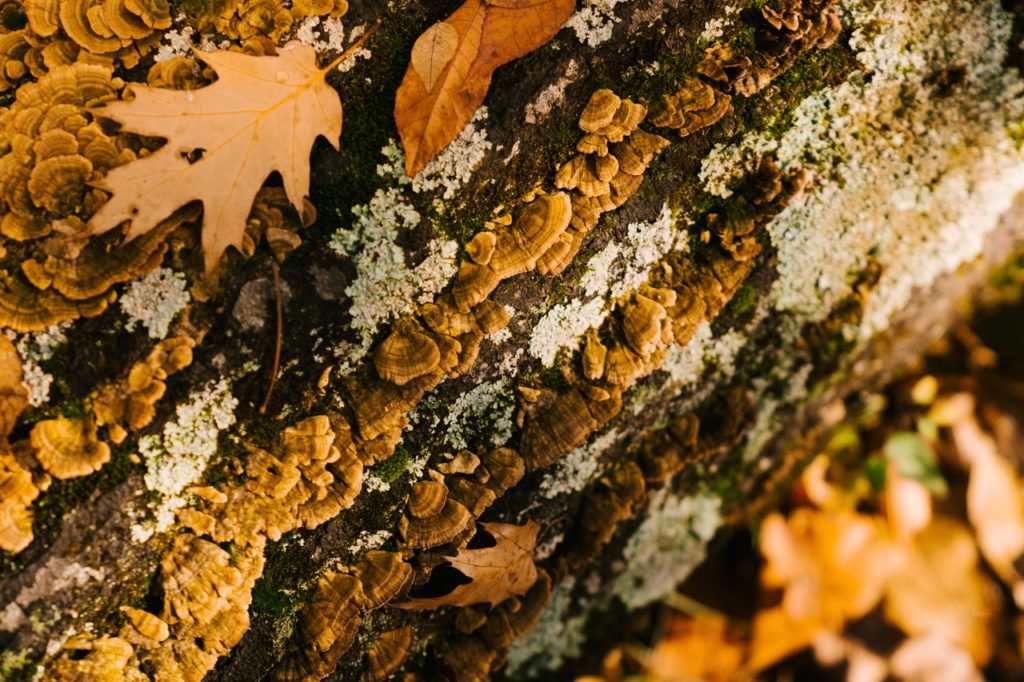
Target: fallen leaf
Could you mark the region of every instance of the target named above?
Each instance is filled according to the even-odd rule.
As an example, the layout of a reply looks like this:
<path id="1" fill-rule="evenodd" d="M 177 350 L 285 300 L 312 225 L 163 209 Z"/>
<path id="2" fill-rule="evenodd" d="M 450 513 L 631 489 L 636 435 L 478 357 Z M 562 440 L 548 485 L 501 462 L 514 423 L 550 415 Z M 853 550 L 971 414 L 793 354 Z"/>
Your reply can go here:
<path id="1" fill-rule="evenodd" d="M 952 426 L 952 435 L 962 459 L 968 464 L 970 475 L 966 497 L 968 518 L 975 529 L 978 547 L 999 576 L 1012 587 L 1017 604 L 1024 602 L 1024 579 L 1017 567 L 1020 558 L 1024 553 L 1024 485 L 1010 462 L 998 453 L 994 439 L 983 431 L 971 412 Z"/>
<path id="2" fill-rule="evenodd" d="M 762 585 L 769 590 L 783 589 L 783 597 L 780 606 L 758 612 L 754 622 L 750 665 L 755 669 L 762 669 L 811 644 L 821 631 L 840 632 L 848 621 L 864 616 L 876 605 L 882 596 L 891 567 L 889 546 L 878 519 L 848 511 L 829 513 L 800 508 L 787 519 L 776 513 L 769 515 L 762 524 L 760 543 L 766 562 L 761 574 Z"/>
<path id="3" fill-rule="evenodd" d="M 446 605 L 465 606 L 486 602 L 493 606 L 510 597 L 523 595 L 537 580 L 537 571 L 533 558 L 533 551 L 536 545 L 539 526 L 536 522 L 529 521 L 522 526 L 500 523 L 481 523 L 481 527 L 496 538 L 496 546 L 478 549 L 461 549 L 449 560 L 452 566 L 472 580 L 468 583 L 459 585 L 448 594 L 437 597 L 413 599 L 396 605 L 402 608 L 414 610 L 431 609 Z"/>
<path id="4" fill-rule="evenodd" d="M 706 682 L 725 682 L 735 680 L 743 662 L 745 648 L 730 630 L 727 620 L 719 614 L 700 614 L 692 617 L 678 617 L 672 620 L 669 633 L 654 647 L 645 661 L 645 669 L 648 674 L 659 680 L 682 679 L 702 680 Z"/>
<path id="5" fill-rule="evenodd" d="M 935 517 L 930 525 L 916 536 L 908 548 L 899 571 L 893 574 L 888 583 L 884 610 L 887 619 L 911 636 L 937 636 L 968 651 L 977 663 L 983 665 L 992 656 L 993 646 L 992 618 L 998 609 L 999 598 L 994 586 L 981 571 L 977 549 L 968 529 L 958 522 L 944 517 Z"/>
<path id="6" fill-rule="evenodd" d="M 893 676 L 907 682 L 982 682 L 984 678 L 976 667 L 970 653 L 939 636 L 930 635 L 908 639 L 891 656 L 890 671 Z"/>
<path id="7" fill-rule="evenodd" d="M 144 234 L 182 205 L 199 199 L 204 205 L 202 239 L 206 273 L 210 275 L 228 246 L 241 249 L 247 218 L 255 196 L 272 171 L 280 172 L 289 201 L 301 212 L 310 182 L 309 154 L 316 137 L 323 136 L 337 149 L 341 140 L 342 108 L 338 93 L 325 81 L 325 75 L 359 43 L 326 68 L 317 69 L 315 50 L 293 40 L 273 56 L 254 56 L 226 51 L 196 52 L 196 56 L 215 70 L 219 79 L 210 86 L 190 91 L 131 85 L 133 100 L 113 102 L 93 112 L 118 122 L 128 131 L 169 140 L 162 148 L 144 158 L 114 169 L 96 185 L 113 194 L 88 223 L 90 234 L 100 234 L 131 220 L 127 239 Z"/>
<path id="8" fill-rule="evenodd" d="M 7 438 L 21 413 L 28 406 L 28 392 L 22 383 L 23 375 L 23 370 L 20 358 L 14 345 L 6 336 L 0 335 L 0 451 L 2 451 Z"/>
<path id="9" fill-rule="evenodd" d="M 463 129 L 483 101 L 495 69 L 538 48 L 552 38 L 569 18 L 575 7 L 575 0 L 468 0 L 446 20 L 432 26 L 418 38 L 412 49 L 410 64 L 396 95 L 395 118 L 406 154 L 406 174 L 413 177 Z"/>

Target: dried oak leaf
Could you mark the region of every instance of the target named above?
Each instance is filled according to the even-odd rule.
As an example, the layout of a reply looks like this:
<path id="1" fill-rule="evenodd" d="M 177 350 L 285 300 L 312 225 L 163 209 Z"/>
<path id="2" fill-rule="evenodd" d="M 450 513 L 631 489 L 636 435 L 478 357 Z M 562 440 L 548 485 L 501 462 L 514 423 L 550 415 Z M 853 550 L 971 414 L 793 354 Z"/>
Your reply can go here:
<path id="1" fill-rule="evenodd" d="M 412 599 L 396 605 L 401 608 L 413 610 L 431 609 L 446 605 L 465 606 L 486 602 L 493 606 L 511 597 L 525 594 L 537 579 L 537 569 L 532 557 L 540 526 L 535 522 L 529 521 L 521 527 L 513 524 L 480 522 L 480 526 L 495 538 L 496 546 L 478 549 L 461 549 L 449 561 L 453 567 L 471 579 L 469 583 L 459 585 L 448 594 L 437 597 Z"/>
<path id="2" fill-rule="evenodd" d="M 207 275 L 215 268 L 228 245 L 241 249 L 248 215 L 255 196 L 272 171 L 279 171 L 289 200 L 300 212 L 310 184 L 309 154 L 316 137 L 323 136 L 338 149 L 342 124 L 342 106 L 338 94 L 324 79 L 334 64 L 318 70 L 315 50 L 294 41 L 282 47 L 277 56 L 254 56 L 226 51 L 196 52 L 196 56 L 215 70 L 219 79 L 210 86 L 188 92 L 132 84 L 133 100 L 114 102 L 95 111 L 96 115 L 116 120 L 128 131 L 169 140 L 155 153 L 111 171 L 96 185 L 113 195 L 88 222 L 91 234 L 103 233 L 131 220 L 128 239 L 144 234 L 182 205 L 199 199 L 204 205 L 202 241 Z"/>
<path id="3" fill-rule="evenodd" d="M 463 129 L 483 101 L 495 69 L 538 48 L 552 38 L 573 13 L 576 0 L 468 0 L 446 20 L 433 25 L 418 38 L 412 49 L 410 64 L 396 95 L 395 118 L 406 154 L 406 173 L 412 178 Z"/>

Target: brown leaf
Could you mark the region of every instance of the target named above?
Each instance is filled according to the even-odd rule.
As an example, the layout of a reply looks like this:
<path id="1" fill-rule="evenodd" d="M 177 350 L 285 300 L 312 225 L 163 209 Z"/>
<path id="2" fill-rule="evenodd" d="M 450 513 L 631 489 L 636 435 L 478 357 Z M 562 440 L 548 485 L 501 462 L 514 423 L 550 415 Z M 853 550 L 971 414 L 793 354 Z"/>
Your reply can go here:
<path id="1" fill-rule="evenodd" d="M 197 56 L 216 70 L 219 79 L 210 86 L 189 92 L 133 85 L 134 100 L 115 102 L 95 111 L 97 115 L 114 119 L 128 131 L 169 140 L 161 149 L 141 159 L 113 170 L 97 185 L 114 195 L 89 221 L 91 234 L 103 233 L 131 220 L 128 239 L 147 233 L 180 206 L 195 200 L 203 202 L 203 248 L 207 275 L 215 268 L 227 246 L 241 248 L 252 201 L 271 172 L 280 172 L 289 201 L 301 212 L 310 182 L 309 153 L 316 138 L 322 135 L 337 149 L 341 138 L 342 110 L 339 94 L 325 82 L 325 75 L 334 65 L 318 70 L 314 50 L 295 41 L 284 46 L 276 56 L 254 56 L 225 51 L 199 52 Z"/>
<path id="2" fill-rule="evenodd" d="M 532 557 L 537 541 L 539 526 L 536 522 L 530 521 L 522 526 L 500 523 L 481 523 L 480 525 L 496 539 L 496 546 L 480 549 L 463 549 L 450 559 L 451 565 L 471 579 L 470 583 L 459 585 L 451 593 L 438 597 L 414 599 L 396 605 L 402 608 L 416 610 L 431 609 L 447 605 L 465 606 L 486 602 L 493 606 L 510 597 L 524 594 L 537 580 L 537 570 Z"/>
<path id="3" fill-rule="evenodd" d="M 22 383 L 23 373 L 21 361 L 14 345 L 6 336 L 0 335 L 0 451 L 3 450 L 7 438 L 21 413 L 28 405 L 28 393 Z"/>
<path id="4" fill-rule="evenodd" d="M 526 54 L 550 40 L 570 17 L 575 7 L 575 0 L 467 0 L 453 15 L 426 30 L 414 43 L 409 67 L 397 93 L 395 108 L 395 118 L 406 154 L 406 173 L 412 178 L 468 124 L 487 93 L 493 71 L 502 65 Z"/>

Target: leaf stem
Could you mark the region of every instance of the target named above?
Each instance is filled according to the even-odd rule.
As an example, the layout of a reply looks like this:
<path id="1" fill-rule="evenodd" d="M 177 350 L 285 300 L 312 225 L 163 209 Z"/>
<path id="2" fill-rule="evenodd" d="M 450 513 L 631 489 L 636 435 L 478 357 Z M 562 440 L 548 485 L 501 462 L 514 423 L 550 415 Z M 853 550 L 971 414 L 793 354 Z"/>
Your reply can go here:
<path id="1" fill-rule="evenodd" d="M 274 357 L 272 371 L 268 388 L 263 401 L 258 411 L 261 415 L 265 413 L 272 395 L 279 369 L 282 344 L 283 324 L 283 311 L 280 281 L 279 268 L 275 260 L 271 260 L 271 264 L 274 278 L 274 289 L 276 305 L 276 339 Z"/>

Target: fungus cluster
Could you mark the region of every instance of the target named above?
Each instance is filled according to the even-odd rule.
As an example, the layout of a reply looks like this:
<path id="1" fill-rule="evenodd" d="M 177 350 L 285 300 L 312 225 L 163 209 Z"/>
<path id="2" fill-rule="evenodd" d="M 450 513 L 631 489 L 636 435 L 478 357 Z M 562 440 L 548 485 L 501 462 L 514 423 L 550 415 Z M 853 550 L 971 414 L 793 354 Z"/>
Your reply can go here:
<path id="1" fill-rule="evenodd" d="M 89 184 L 113 168 L 136 158 L 140 148 L 117 136 L 107 135 L 87 110 L 117 97 L 124 83 L 113 76 L 110 66 L 76 63 L 56 67 L 36 81 L 20 87 L 10 108 L 0 109 L 0 207 L 0 248 L 21 259 L 20 272 L 5 272 L 0 279 L 0 325 L 19 331 L 36 331 L 68 319 L 101 314 L 112 299 L 111 286 L 138 277 L 158 266 L 167 248 L 162 238 L 186 220 L 197 217 L 195 210 L 178 212 L 154 232 L 114 250 L 109 239 L 87 240 L 85 221 L 107 196 Z"/>
<path id="2" fill-rule="evenodd" d="M 24 0 L 4 3 L 4 20 L 0 29 L 0 92 L 12 88 L 27 78 L 41 79 L 48 73 L 68 64 L 92 64 L 110 67 L 119 64 L 131 69 L 159 43 L 163 30 L 171 25 L 169 4 L 164 0 Z"/>
<path id="3" fill-rule="evenodd" d="M 184 509 L 178 514 L 181 522 L 218 542 L 257 543 L 267 538 L 276 541 L 285 533 L 300 527 L 315 528 L 351 505 L 362 484 L 363 465 L 357 455 L 345 422 L 339 419 L 332 423 L 328 416 L 321 415 L 309 418 L 283 431 L 279 443 L 279 455 L 251 446 L 245 464 L 246 479 L 243 485 L 223 491 L 208 487 L 192 489 L 199 499 L 198 506 Z"/>
<path id="4" fill-rule="evenodd" d="M 12 454 L 0 451 L 0 549 L 16 553 L 21 551 L 33 541 L 32 514 L 29 507 L 35 498 L 48 487 L 50 480 L 49 476 L 43 475 L 34 476 L 31 470 L 20 463 L 17 457 Z"/>
<path id="5" fill-rule="evenodd" d="M 654 125 L 676 129 L 681 137 L 686 137 L 715 124 L 732 111 L 731 96 L 697 78 L 687 77 L 678 92 L 667 95 L 660 100 L 656 109 L 652 112 L 651 121 Z"/>
<path id="6" fill-rule="evenodd" d="M 474 236 L 466 246 L 470 260 L 462 264 L 453 284 L 452 293 L 456 307 L 461 312 L 468 312 L 487 297 L 502 280 L 534 269 L 542 257 L 564 239 L 564 234 L 569 225 L 572 214 L 571 197 L 563 192 L 548 194 L 538 191 L 535 196 L 527 197 L 527 203 L 520 208 L 514 219 L 507 213 L 500 214 L 488 223 L 486 230 Z"/>
<path id="7" fill-rule="evenodd" d="M 343 16 L 348 10 L 348 0 L 298 0 L 292 3 L 290 10 L 283 3 L 272 0 L 241 0 L 233 2 L 217 2 L 205 3 L 194 16 L 195 25 L 201 32 L 215 32 L 223 35 L 233 41 L 239 41 L 243 50 L 255 54 L 272 54 L 275 46 L 281 38 L 291 31 L 295 23 L 308 17 L 328 15 L 335 17 Z"/>
<path id="8" fill-rule="evenodd" d="M 273 679 L 280 681 L 319 680 L 333 671 L 342 655 L 354 641 L 363 617 L 367 612 L 384 606 L 407 587 L 411 578 L 411 568 L 398 553 L 374 550 L 367 553 L 360 562 L 346 572 L 331 572 L 322 577 L 313 598 L 301 611 L 296 634 L 289 643 L 288 652 L 272 673 Z M 370 679 L 384 679 L 402 663 L 411 643 L 412 628 L 405 628 L 396 635 L 380 635 L 375 652 L 368 655 L 366 676 Z"/>
<path id="9" fill-rule="evenodd" d="M 840 11 L 833 0 L 776 0 L 763 6 L 761 12 L 766 23 L 757 33 L 757 50 L 752 53 L 741 52 L 729 44 L 720 44 L 708 48 L 703 59 L 696 69 L 699 74 L 727 88 L 737 95 L 750 96 L 762 90 L 778 75 L 788 70 L 800 55 L 812 49 L 826 49 L 835 43 L 842 29 Z"/>
<path id="10" fill-rule="evenodd" d="M 121 634 L 133 640 L 139 648 L 136 653 L 144 669 L 156 670 L 158 679 L 199 682 L 216 661 L 238 643 L 249 625 L 248 611 L 254 582 L 262 574 L 264 542 L 235 548 L 230 553 L 215 543 L 188 532 L 176 536 L 170 551 L 161 560 L 163 602 L 160 615 L 131 612 L 126 615 L 128 621 Z"/>
<path id="11" fill-rule="evenodd" d="M 92 409 L 98 425 L 107 427 L 107 437 L 115 444 L 122 443 L 127 436 L 128 430 L 137 431 L 148 425 L 155 416 L 155 404 L 165 395 L 167 378 L 191 364 L 194 341 L 188 336 L 175 336 L 157 343 L 146 358 L 132 365 L 126 379 L 120 382 L 103 386 L 92 395 Z"/>
<path id="12" fill-rule="evenodd" d="M 585 134 L 577 144 L 577 155 L 558 168 L 555 178 L 556 187 L 570 192 L 572 218 L 569 226 L 559 240 L 540 259 L 537 270 L 544 274 L 556 275 L 564 271 L 581 246 L 584 235 L 595 227 L 602 213 L 618 208 L 637 191 L 649 163 L 669 143 L 665 138 L 638 129 L 648 110 L 642 105 L 620 97 L 607 88 L 593 92 L 579 119 L 579 127 Z"/>
<path id="13" fill-rule="evenodd" d="M 97 438 L 95 421 L 88 418 L 70 419 L 59 415 L 57 418 L 44 420 L 36 423 L 30 434 L 30 441 L 35 459 L 46 472 L 59 479 L 69 479 L 88 475 L 100 469 L 110 458 L 110 446 Z"/>
<path id="14" fill-rule="evenodd" d="M 533 192 L 516 211 L 498 213 L 466 247 L 468 258 L 448 291 L 400 321 L 374 350 L 373 361 L 337 383 L 354 416 L 351 426 L 342 415 L 314 417 L 286 430 L 272 452 L 251 446 L 241 485 L 192 488 L 196 505 L 180 511 L 180 521 L 195 532 L 180 535 L 162 563 L 165 600 L 160 615 L 128 609 L 119 640 L 138 647 L 137 657 L 169 678 L 197 679 L 237 642 L 248 625 L 247 609 L 255 579 L 262 572 L 264 543 L 298 527 L 314 528 L 350 505 L 360 486 L 363 468 L 392 455 L 407 423 L 405 414 L 446 376 L 455 377 L 472 367 L 482 338 L 506 326 L 509 315 L 488 297 L 502 280 L 534 269 L 553 274 L 563 271 L 603 212 L 617 208 L 637 190 L 648 164 L 668 141 L 638 129 L 647 109 L 607 91 L 598 91 L 583 112 L 578 155 L 557 170 L 556 185 L 565 192 Z M 802 178 L 783 175 L 767 160 L 741 190 L 744 202 L 706 216 L 701 228 L 717 241 L 698 266 L 674 253 L 666 256 L 647 284 L 621 300 L 606 325 L 589 333 L 579 360 L 562 369 L 568 389 L 521 387 L 520 450 L 500 449 L 478 456 L 466 450 L 437 463 L 426 479 L 413 485 L 400 529 L 404 539 L 399 553 L 371 552 L 355 567 L 324 576 L 313 600 L 302 611 L 296 635 L 275 675 L 280 679 L 314 679 L 330 672 L 352 642 L 364 613 L 388 602 L 411 581 L 421 582 L 439 559 L 429 549 L 464 543 L 474 520 L 523 476 L 524 469 L 546 466 L 609 422 L 621 408 L 623 391 L 659 367 L 668 344 L 685 344 L 701 322 L 716 315 L 740 286 L 759 250 L 757 231 L 798 192 Z M 770 36 L 783 37 L 762 56 L 738 56 L 722 46 L 709 53 L 698 72 L 737 95 L 753 93 L 800 51 L 827 44 L 833 27 L 829 3 L 808 1 L 765 7 L 764 45 Z M 473 679 L 484 679 L 512 638 L 529 629 L 550 597 L 550 576 L 544 572 L 527 595 L 511 598 L 494 608 L 462 607 L 454 617 L 457 635 L 441 656 L 446 666 Z M 594 503 L 580 521 L 589 552 L 607 540 L 618 522 L 632 514 L 648 486 L 664 480 L 692 455 L 697 425 L 678 425 L 678 451 L 671 460 L 650 455 L 606 474 L 595 486 Z M 210 4 L 205 22 L 257 53 L 266 46 L 258 34 L 272 35 L 303 12 L 344 12 L 344 3 L 312 0 L 293 3 L 290 12 L 277 3 L 254 1 Z M 687 134 L 713 123 L 728 111 L 729 96 L 695 79 L 660 105 L 655 122 Z M 381 635 L 369 648 L 367 678 L 382 678 L 399 665 L 409 645 L 411 630 L 400 628 Z M 253 243 L 261 232 L 287 249 L 296 239 L 270 231 L 289 221 L 271 199 L 251 219 Z M 186 59 L 151 71 L 154 81 L 187 85 L 195 73 Z M 234 543 L 231 553 L 215 543 Z"/>
<path id="15" fill-rule="evenodd" d="M 467 607 L 459 610 L 454 622 L 454 632 L 449 633 L 444 650 L 439 652 L 440 661 L 449 675 L 455 675 L 458 679 L 483 682 L 491 677 L 491 671 L 503 665 L 507 650 L 512 641 L 532 628 L 551 599 L 552 578 L 544 571 L 538 569 L 538 580 L 522 597 L 512 597 L 492 609 L 484 607 Z"/>

